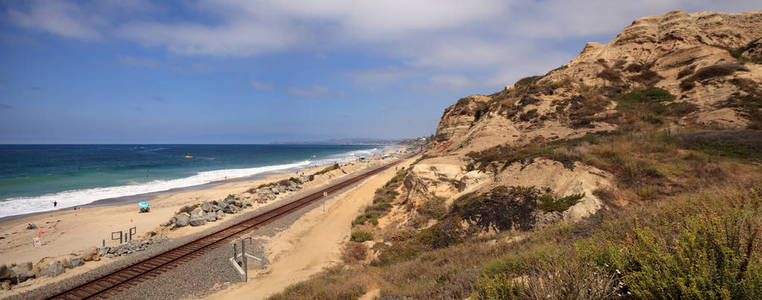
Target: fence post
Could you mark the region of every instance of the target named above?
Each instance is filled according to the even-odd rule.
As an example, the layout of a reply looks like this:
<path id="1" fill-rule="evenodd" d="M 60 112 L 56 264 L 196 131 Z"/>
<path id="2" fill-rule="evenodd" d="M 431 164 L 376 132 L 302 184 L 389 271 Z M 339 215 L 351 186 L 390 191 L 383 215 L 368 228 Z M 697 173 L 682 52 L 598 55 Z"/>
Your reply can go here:
<path id="1" fill-rule="evenodd" d="M 245 282 L 249 281 L 248 280 L 248 271 L 247 258 L 247 254 L 245 250 L 245 239 L 242 239 L 241 242 L 241 248 L 242 254 L 243 264 L 245 275 Z"/>
<path id="2" fill-rule="evenodd" d="M 129 229 L 129 240 L 131 241 L 134 234 L 136 234 L 136 227 L 133 227 Z"/>
<path id="3" fill-rule="evenodd" d="M 234 243 L 233 246 L 234 253 L 233 257 L 236 262 L 237 263 L 238 263 L 237 246 L 238 245 Z"/>
<path id="4" fill-rule="evenodd" d="M 264 246 L 261 246 L 261 266 L 263 270 L 265 267 L 265 255 Z"/>
<path id="5" fill-rule="evenodd" d="M 122 231 L 116 231 L 111 233 L 111 240 L 119 240 L 119 244 L 122 244 L 123 242 L 123 236 Z M 116 237 L 115 239 L 114 234 L 118 234 L 119 235 L 117 239 Z"/>

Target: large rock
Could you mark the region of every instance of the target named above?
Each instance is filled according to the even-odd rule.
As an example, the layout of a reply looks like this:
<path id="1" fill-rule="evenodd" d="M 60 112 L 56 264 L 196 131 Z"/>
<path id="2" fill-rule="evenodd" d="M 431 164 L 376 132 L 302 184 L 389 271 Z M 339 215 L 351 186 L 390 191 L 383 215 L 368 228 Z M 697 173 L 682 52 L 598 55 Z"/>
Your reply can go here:
<path id="1" fill-rule="evenodd" d="M 11 286 L 10 281 L 2 281 L 1 285 L 0 283 L 0 288 L 3 290 L 10 290 L 11 288 Z"/>
<path id="2" fill-rule="evenodd" d="M 204 216 L 194 216 L 190 219 L 189 224 L 192 226 L 198 226 L 205 225 L 206 223 L 206 217 Z"/>
<path id="3" fill-rule="evenodd" d="M 55 277 L 59 275 L 64 273 L 64 268 L 63 264 L 59 261 L 54 261 L 49 265 L 47 275 L 51 277 Z"/>
<path id="4" fill-rule="evenodd" d="M 200 207 L 198 207 L 193 210 L 192 210 L 190 214 L 191 218 L 199 216 L 203 216 L 204 214 L 204 210 Z"/>
<path id="5" fill-rule="evenodd" d="M 79 257 L 75 257 L 75 258 L 70 259 L 69 264 L 71 268 L 74 268 L 80 266 L 84 264 L 84 260 L 83 259 Z"/>
<path id="6" fill-rule="evenodd" d="M 175 216 L 175 218 L 176 219 L 175 223 L 177 227 L 183 227 L 188 225 L 190 220 L 190 215 L 186 213 L 181 213 Z"/>
<path id="7" fill-rule="evenodd" d="M 216 212 L 208 212 L 206 215 L 206 221 L 209 222 L 215 222 L 217 220 L 216 215 L 217 215 Z"/>
<path id="8" fill-rule="evenodd" d="M 94 247 L 93 247 L 86 249 L 82 254 L 81 258 L 85 261 L 96 261 L 100 260 L 100 257 L 99 253 L 98 248 Z"/>
<path id="9" fill-rule="evenodd" d="M 234 214 L 238 212 L 238 208 L 236 206 L 232 205 L 228 205 L 223 208 L 223 212 L 227 213 L 228 214 Z"/>
<path id="10" fill-rule="evenodd" d="M 0 266 L 0 281 L 7 280 L 9 280 L 11 277 L 11 271 L 9 267 L 7 265 L 3 264 L 1 265 Z"/>
<path id="11" fill-rule="evenodd" d="M 10 271 L 13 278 L 11 278 L 12 282 L 14 280 L 18 283 L 20 283 L 35 277 L 35 273 L 33 271 L 33 264 L 30 262 L 26 262 L 12 267 Z"/>
<path id="12" fill-rule="evenodd" d="M 212 209 L 212 205 L 208 202 L 203 202 L 200 206 L 200 207 L 204 212 L 208 212 Z"/>
<path id="13" fill-rule="evenodd" d="M 223 219 L 225 215 L 225 214 L 222 210 L 218 210 L 216 213 L 216 219 L 219 220 Z"/>

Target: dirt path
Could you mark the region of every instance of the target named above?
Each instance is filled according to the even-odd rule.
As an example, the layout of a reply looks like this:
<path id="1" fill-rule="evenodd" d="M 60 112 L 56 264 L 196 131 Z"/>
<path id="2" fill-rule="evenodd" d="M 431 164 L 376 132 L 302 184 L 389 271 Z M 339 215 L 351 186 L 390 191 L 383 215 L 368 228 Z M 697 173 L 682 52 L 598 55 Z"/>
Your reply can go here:
<path id="1" fill-rule="evenodd" d="M 249 273 L 249 283 L 241 283 L 232 285 L 227 289 L 212 295 L 207 299 L 263 299 L 282 290 L 292 284 L 305 280 L 327 267 L 340 261 L 340 257 L 342 245 L 347 241 L 350 233 L 350 223 L 364 207 L 372 202 L 373 195 L 376 189 L 381 187 L 396 173 L 395 168 L 391 168 L 326 201 L 325 211 L 321 206 L 307 213 L 290 227 L 284 230 L 271 239 L 267 244 L 266 251 L 272 262 L 264 271 Z M 406 166 L 415 161 L 415 156 L 399 165 Z"/>

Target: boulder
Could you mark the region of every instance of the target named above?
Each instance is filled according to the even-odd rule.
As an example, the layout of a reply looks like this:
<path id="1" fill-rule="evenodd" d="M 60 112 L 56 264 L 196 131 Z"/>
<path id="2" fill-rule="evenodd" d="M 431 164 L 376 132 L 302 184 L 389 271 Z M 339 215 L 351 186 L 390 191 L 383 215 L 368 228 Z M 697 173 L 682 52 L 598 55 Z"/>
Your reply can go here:
<path id="1" fill-rule="evenodd" d="M 81 256 L 84 261 L 96 261 L 100 260 L 100 256 L 98 248 L 94 247 L 90 247 L 83 252 Z"/>
<path id="2" fill-rule="evenodd" d="M 223 208 L 223 212 L 227 213 L 228 214 L 234 214 L 238 212 L 238 208 L 236 206 L 232 205 L 228 205 Z"/>
<path id="3" fill-rule="evenodd" d="M 234 202 L 233 200 L 233 205 L 235 205 L 235 206 L 240 208 L 241 207 L 243 206 L 243 202 L 240 200 L 235 200 Z"/>
<path id="4" fill-rule="evenodd" d="M 204 210 L 199 207 L 198 207 L 193 210 L 192 210 L 190 214 L 191 218 L 198 216 L 203 216 L 204 214 Z"/>
<path id="5" fill-rule="evenodd" d="M 206 221 L 209 222 L 215 222 L 217 220 L 215 212 L 208 212 L 206 215 Z"/>
<path id="6" fill-rule="evenodd" d="M 223 219 L 225 215 L 225 213 L 221 210 L 220 210 L 216 212 L 216 219 L 219 220 Z"/>
<path id="7" fill-rule="evenodd" d="M 181 213 L 175 216 L 176 221 L 175 223 L 177 227 L 183 227 L 188 225 L 190 220 L 190 215 L 186 213 Z"/>
<path id="8" fill-rule="evenodd" d="M 253 205 L 250 201 L 246 201 L 243 203 L 243 207 L 252 207 Z"/>
<path id="9" fill-rule="evenodd" d="M 75 258 L 70 259 L 69 263 L 71 268 L 74 268 L 80 266 L 84 264 L 84 260 L 83 259 L 79 257 L 75 257 Z"/>
<path id="10" fill-rule="evenodd" d="M 1 285 L 0 283 L 0 288 L 3 290 L 10 290 L 11 288 L 11 282 L 9 281 L 2 281 Z"/>
<path id="11" fill-rule="evenodd" d="M 280 192 L 280 190 L 276 187 L 272 187 L 271 189 L 271 193 L 274 194 L 279 194 Z"/>
<path id="12" fill-rule="evenodd" d="M 55 277 L 59 275 L 64 273 L 64 268 L 63 264 L 59 261 L 54 261 L 49 265 L 47 275 L 51 277 Z"/>
<path id="13" fill-rule="evenodd" d="M 12 276 L 11 281 L 16 280 L 17 283 L 20 283 L 35 277 L 35 273 L 33 271 L 33 264 L 30 262 L 26 262 L 12 267 L 10 271 Z"/>
<path id="14" fill-rule="evenodd" d="M 190 219 L 189 224 L 192 226 L 198 226 L 205 225 L 206 223 L 206 217 L 204 216 L 194 216 Z"/>
<path id="15" fill-rule="evenodd" d="M 3 264 L 1 265 L 0 266 L 0 281 L 9 280 L 10 280 L 11 276 L 11 272 L 9 267 L 7 265 Z"/>
<path id="16" fill-rule="evenodd" d="M 200 207 L 204 212 L 208 212 L 212 209 L 212 205 L 208 202 L 203 202 L 200 206 Z"/>

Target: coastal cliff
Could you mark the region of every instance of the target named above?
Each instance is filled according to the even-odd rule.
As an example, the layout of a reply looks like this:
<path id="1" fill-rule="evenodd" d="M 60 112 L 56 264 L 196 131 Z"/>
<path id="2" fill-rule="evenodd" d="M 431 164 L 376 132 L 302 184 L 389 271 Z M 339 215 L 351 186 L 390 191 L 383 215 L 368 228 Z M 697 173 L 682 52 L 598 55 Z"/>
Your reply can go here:
<path id="1" fill-rule="evenodd" d="M 377 190 L 372 203 L 352 223 L 352 234 L 344 249 L 344 266 L 288 289 L 274 298 L 307 297 L 379 296 L 383 298 L 558 299 L 660 298 L 757 298 L 762 296 L 761 223 L 762 143 L 762 10 L 734 14 L 673 11 L 665 14 L 637 19 L 607 44 L 588 43 L 576 58 L 544 75 L 526 77 L 493 94 L 467 96 L 446 108 L 426 153 Z"/>

